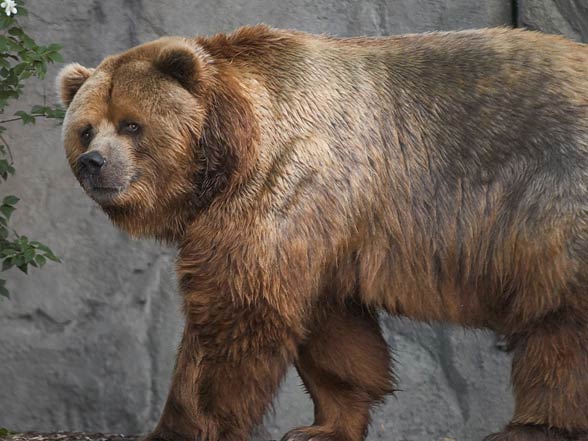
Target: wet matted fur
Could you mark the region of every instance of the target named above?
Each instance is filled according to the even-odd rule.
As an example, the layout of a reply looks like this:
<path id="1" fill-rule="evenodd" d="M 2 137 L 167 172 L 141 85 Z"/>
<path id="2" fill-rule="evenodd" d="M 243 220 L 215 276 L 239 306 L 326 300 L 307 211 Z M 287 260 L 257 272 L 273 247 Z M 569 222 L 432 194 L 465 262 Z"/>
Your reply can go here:
<path id="1" fill-rule="evenodd" d="M 161 420 L 149 440 L 245 441 L 267 409 L 289 365 L 295 364 L 315 404 L 315 424 L 289 432 L 284 439 L 292 441 L 358 441 L 366 437 L 370 408 L 395 389 L 389 355 L 375 316 L 378 310 L 419 320 L 448 322 L 474 328 L 489 328 L 507 336 L 514 350 L 513 374 L 516 408 L 511 424 L 489 441 L 588 440 L 588 48 L 559 37 L 518 30 L 498 29 L 373 38 L 340 39 L 256 26 L 206 38 L 165 37 L 107 58 L 94 70 L 77 65 L 66 66 L 58 78 L 62 99 L 68 108 L 63 135 L 67 157 L 81 184 L 118 226 L 136 236 L 149 236 L 177 244 L 179 252 L 177 267 L 186 321 L 171 389 Z"/>

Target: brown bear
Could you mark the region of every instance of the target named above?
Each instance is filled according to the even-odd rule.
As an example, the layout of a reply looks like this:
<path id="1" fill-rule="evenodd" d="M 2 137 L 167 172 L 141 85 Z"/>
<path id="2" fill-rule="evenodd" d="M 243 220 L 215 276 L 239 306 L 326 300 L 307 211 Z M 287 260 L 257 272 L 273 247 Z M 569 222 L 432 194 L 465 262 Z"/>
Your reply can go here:
<path id="1" fill-rule="evenodd" d="M 506 336 L 514 349 L 512 380 L 516 397 L 516 411 L 509 426 L 486 441 L 588 441 L 588 47 L 531 31 L 496 29 L 376 38 L 335 38 L 275 29 L 260 25 L 206 38 L 165 37 L 105 59 L 95 70 L 75 64 L 64 67 L 58 79 L 62 100 L 68 108 L 62 135 L 70 166 L 84 189 L 117 225 L 133 235 L 152 237 L 178 245 L 177 271 L 184 305 L 185 327 L 169 395 L 160 422 L 147 440 L 244 441 L 261 421 L 288 367 L 294 363 L 315 405 L 314 425 L 296 429 L 283 436 L 286 441 L 361 441 L 366 435 L 371 407 L 395 389 L 389 354 L 375 314 L 381 310 L 419 320 L 449 322 L 472 328 L 488 328 Z"/>

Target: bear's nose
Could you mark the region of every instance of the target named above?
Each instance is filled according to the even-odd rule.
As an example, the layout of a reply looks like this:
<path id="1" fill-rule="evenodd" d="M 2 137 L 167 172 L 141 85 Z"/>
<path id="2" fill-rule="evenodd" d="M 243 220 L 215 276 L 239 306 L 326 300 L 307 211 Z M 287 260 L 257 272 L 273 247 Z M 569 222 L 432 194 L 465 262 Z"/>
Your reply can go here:
<path id="1" fill-rule="evenodd" d="M 88 173 L 93 174 L 98 174 L 106 162 L 105 158 L 97 151 L 92 151 L 82 155 L 79 159 L 80 168 L 85 169 Z"/>

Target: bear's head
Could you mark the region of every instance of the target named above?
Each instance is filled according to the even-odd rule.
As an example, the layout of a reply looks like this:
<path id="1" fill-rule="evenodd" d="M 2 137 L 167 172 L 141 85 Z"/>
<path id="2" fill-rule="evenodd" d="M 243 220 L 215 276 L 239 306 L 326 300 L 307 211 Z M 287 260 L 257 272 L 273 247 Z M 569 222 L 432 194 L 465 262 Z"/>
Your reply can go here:
<path id="1" fill-rule="evenodd" d="M 214 60 L 195 41 L 176 37 L 166 37 L 107 58 L 94 70 L 72 63 L 63 68 L 57 79 L 59 93 L 67 110 L 63 128 L 63 141 L 70 166 L 83 188 L 119 226 L 136 236 L 153 236 L 162 240 L 175 241 L 180 239 L 187 223 L 202 210 L 206 210 L 220 195 L 229 193 L 245 175 L 254 152 L 256 134 L 251 105 L 237 77 L 232 74 L 230 63 Z"/>

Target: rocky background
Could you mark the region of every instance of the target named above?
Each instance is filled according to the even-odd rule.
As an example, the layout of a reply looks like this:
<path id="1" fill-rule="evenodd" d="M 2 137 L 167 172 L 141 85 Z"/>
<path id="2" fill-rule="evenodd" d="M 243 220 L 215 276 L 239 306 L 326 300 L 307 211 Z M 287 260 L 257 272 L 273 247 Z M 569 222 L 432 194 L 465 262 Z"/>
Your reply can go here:
<path id="1" fill-rule="evenodd" d="M 153 426 L 161 410 L 167 390 L 181 326 L 178 297 L 173 276 L 174 251 L 155 243 L 135 241 L 115 229 L 90 199 L 85 196 L 67 167 L 61 145 L 59 127 L 41 121 L 31 128 L 12 127 L 10 139 L 15 155 L 17 175 L 1 188 L 22 198 L 15 220 L 21 234 L 44 239 L 64 261 L 26 277 L 15 271 L 8 275 L 12 299 L 0 301 L 0 425 L 16 430 L 75 430 L 144 433 Z M 373 35 L 497 26 L 521 26 L 565 35 L 576 40 L 588 41 L 588 0 L 366 0 L 123 0 L 29 0 L 30 17 L 26 21 L 27 30 L 41 42 L 63 44 L 65 60 L 94 66 L 106 55 L 167 34 L 193 35 L 229 31 L 240 25 L 263 22 L 276 26 L 341 35 Z M 401 390 L 376 411 L 369 439 L 418 441 L 450 439 L 476 440 L 506 424 L 513 407 L 509 382 L 509 355 L 498 349 L 494 335 L 439 326 L 426 326 L 391 318 L 382 318 L 387 339 L 394 352 Z M 293 426 L 311 422 L 312 408 L 294 373 L 290 372 L 265 426 L 275 438 Z M 53 79 L 59 66 L 54 67 L 45 82 L 33 84 L 25 98 L 29 104 L 55 101 Z"/>

